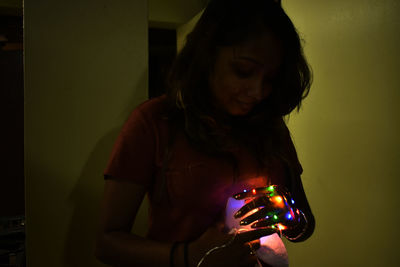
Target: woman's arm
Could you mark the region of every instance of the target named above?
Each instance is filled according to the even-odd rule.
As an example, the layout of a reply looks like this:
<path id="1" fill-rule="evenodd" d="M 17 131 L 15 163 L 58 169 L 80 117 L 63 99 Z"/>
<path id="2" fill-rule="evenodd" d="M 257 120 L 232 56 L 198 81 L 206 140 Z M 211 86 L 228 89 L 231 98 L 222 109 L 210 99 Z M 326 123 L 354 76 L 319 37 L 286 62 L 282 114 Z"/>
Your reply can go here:
<path id="1" fill-rule="evenodd" d="M 105 180 L 105 187 L 101 210 L 102 210 L 96 246 L 95 254 L 98 259 L 104 263 L 116 266 L 169 266 L 169 253 L 171 244 L 152 241 L 131 233 L 131 228 L 135 218 L 146 192 L 145 187 L 133 183 L 110 179 Z"/>
<path id="2" fill-rule="evenodd" d="M 170 266 L 170 252 L 172 243 L 166 242 L 158 242 L 135 235 L 130 232 L 132 225 L 144 196 L 146 191 L 144 186 L 139 185 L 127 182 L 110 179 L 105 181 L 105 186 L 100 224 L 96 246 L 95 254 L 98 259 L 104 263 L 114 266 Z M 258 239 L 263 236 L 273 233 L 274 231 L 270 229 L 262 229 L 249 232 L 238 234 L 228 247 L 219 250 L 207 257 L 201 267 L 214 266 L 254 266 L 256 262 L 256 257 L 250 254 L 251 251 L 247 243 Z M 233 236 L 223 233 L 221 225 L 213 225 L 198 239 L 189 243 L 188 250 L 188 262 L 190 267 L 195 266 L 208 250 L 214 247 L 229 243 L 229 240 L 233 240 Z M 184 267 L 184 248 L 182 244 L 176 248 L 174 255 L 174 267 Z"/>
<path id="3" fill-rule="evenodd" d="M 291 239 L 292 242 L 299 242 L 304 241 L 310 237 L 313 233 L 315 228 L 315 219 L 310 207 L 306 194 L 304 190 L 302 182 L 301 177 L 303 170 L 298 158 L 296 150 L 288 129 L 283 120 L 281 125 L 284 127 L 282 135 L 283 141 L 285 148 L 284 148 L 288 162 L 286 162 L 285 166 L 286 178 L 285 185 L 290 192 L 293 198 L 296 202 L 296 207 L 302 211 L 305 216 L 301 221 L 297 228 L 291 231 L 286 231 L 287 237 Z"/>

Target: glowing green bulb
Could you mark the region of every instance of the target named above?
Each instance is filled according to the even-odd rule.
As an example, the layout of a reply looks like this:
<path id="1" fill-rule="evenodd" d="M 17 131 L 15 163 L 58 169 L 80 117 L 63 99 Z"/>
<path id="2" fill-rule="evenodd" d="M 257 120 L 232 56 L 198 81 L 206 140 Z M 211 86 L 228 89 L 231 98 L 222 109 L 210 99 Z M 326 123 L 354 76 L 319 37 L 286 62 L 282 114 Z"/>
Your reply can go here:
<path id="1" fill-rule="evenodd" d="M 274 185 L 273 187 L 272 185 L 268 187 L 267 190 L 270 191 L 274 191 Z"/>
<path id="2" fill-rule="evenodd" d="M 277 217 L 279 216 L 275 215 L 272 217 L 276 220 L 279 218 Z"/>

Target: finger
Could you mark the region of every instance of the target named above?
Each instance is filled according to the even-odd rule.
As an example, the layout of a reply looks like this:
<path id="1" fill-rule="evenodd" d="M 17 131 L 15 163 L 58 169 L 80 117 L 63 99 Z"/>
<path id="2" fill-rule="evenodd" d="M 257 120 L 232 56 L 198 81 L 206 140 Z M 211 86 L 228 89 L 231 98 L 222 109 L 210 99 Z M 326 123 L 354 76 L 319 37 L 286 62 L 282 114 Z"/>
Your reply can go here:
<path id="1" fill-rule="evenodd" d="M 277 219 L 275 222 L 270 218 L 266 219 L 263 219 L 259 220 L 251 225 L 251 228 L 256 229 L 256 228 L 258 229 L 259 228 L 270 227 L 274 228 L 274 226 L 277 222 Z"/>
<path id="2" fill-rule="evenodd" d="M 271 227 L 265 227 L 261 228 L 257 228 L 257 229 L 239 233 L 238 235 L 237 233 L 236 241 L 241 243 L 245 243 L 253 241 L 259 239 L 264 236 L 270 235 L 277 232 L 277 231 L 276 227 L 275 229 Z"/>
<path id="3" fill-rule="evenodd" d="M 261 246 L 260 244 L 260 240 L 257 240 L 253 241 L 246 243 L 250 245 L 249 246 L 253 251 L 257 251 Z"/>
<path id="4" fill-rule="evenodd" d="M 275 191 L 277 186 L 275 185 L 270 185 L 272 186 L 265 187 L 261 187 L 250 190 L 245 190 L 242 192 L 234 195 L 233 198 L 237 199 L 235 200 L 240 200 L 246 198 L 253 197 L 260 194 L 273 194 Z"/>
<path id="5" fill-rule="evenodd" d="M 266 207 L 268 208 L 272 207 L 269 197 L 267 195 L 263 195 L 265 196 L 257 197 L 239 209 L 234 215 L 235 218 L 238 218 L 257 208 L 262 207 Z"/>
<path id="6" fill-rule="evenodd" d="M 248 242 L 244 244 L 244 248 L 245 247 L 247 251 L 246 253 L 251 255 L 255 255 L 255 251 L 252 244 L 250 243 L 252 242 Z"/>
<path id="7" fill-rule="evenodd" d="M 285 196 L 277 195 L 273 195 L 271 198 L 271 195 L 264 195 L 255 198 L 246 204 L 235 213 L 233 217 L 238 218 L 257 208 L 261 207 L 265 207 L 269 210 L 274 209 L 289 209 L 289 205 Z"/>
<path id="8" fill-rule="evenodd" d="M 242 225 L 247 225 L 254 222 L 255 221 L 262 219 L 268 218 L 272 218 L 273 216 L 274 215 L 280 211 L 275 211 L 265 208 L 260 208 L 259 210 L 241 220 L 239 224 Z"/>
<path id="9" fill-rule="evenodd" d="M 295 214 L 292 209 L 288 210 L 280 210 L 280 212 L 278 212 L 272 215 L 272 216 L 268 215 L 264 218 L 259 220 L 251 225 L 252 228 L 256 228 L 269 226 L 273 224 L 281 223 L 289 228 L 295 226 L 299 221 L 299 217 L 295 215 Z M 245 220 L 247 219 L 246 217 Z"/>

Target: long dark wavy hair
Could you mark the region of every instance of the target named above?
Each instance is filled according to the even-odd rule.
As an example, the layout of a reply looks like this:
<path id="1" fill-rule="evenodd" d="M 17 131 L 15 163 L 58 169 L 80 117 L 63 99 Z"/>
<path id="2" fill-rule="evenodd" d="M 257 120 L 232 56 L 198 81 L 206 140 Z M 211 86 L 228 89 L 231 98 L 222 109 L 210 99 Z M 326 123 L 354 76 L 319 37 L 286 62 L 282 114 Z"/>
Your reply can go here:
<path id="1" fill-rule="evenodd" d="M 277 157 L 291 163 L 284 151 L 282 137 L 287 129 L 282 119 L 286 115 L 295 109 L 299 109 L 302 101 L 308 94 L 311 83 L 311 72 L 303 53 L 301 40 L 292 22 L 280 5 L 279 1 L 269 0 L 211 0 L 191 33 L 187 37 L 185 45 L 177 56 L 168 78 L 167 98 L 170 105 L 169 117 L 175 124 L 177 128 L 183 129 L 192 144 L 199 149 L 211 155 L 224 157 L 231 161 L 237 166 L 234 156 L 229 151 L 233 144 L 239 142 L 249 148 L 259 161 L 260 165 L 265 166 L 273 159 Z M 282 42 L 284 53 L 283 65 L 271 94 L 259 104 L 246 116 L 229 116 L 219 113 L 211 103 L 211 95 L 209 83 L 209 76 L 214 66 L 219 48 L 237 45 L 267 31 L 271 33 Z"/>

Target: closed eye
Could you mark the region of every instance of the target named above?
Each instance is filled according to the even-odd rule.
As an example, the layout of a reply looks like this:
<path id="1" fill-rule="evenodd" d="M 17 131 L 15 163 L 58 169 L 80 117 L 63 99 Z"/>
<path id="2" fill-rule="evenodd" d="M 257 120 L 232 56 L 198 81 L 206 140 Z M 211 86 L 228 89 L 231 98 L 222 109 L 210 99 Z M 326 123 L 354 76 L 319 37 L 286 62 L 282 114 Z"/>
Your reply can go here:
<path id="1" fill-rule="evenodd" d="M 233 72 L 240 78 L 247 78 L 251 76 L 254 72 L 254 66 L 250 66 L 249 64 L 233 63 L 232 66 Z"/>

